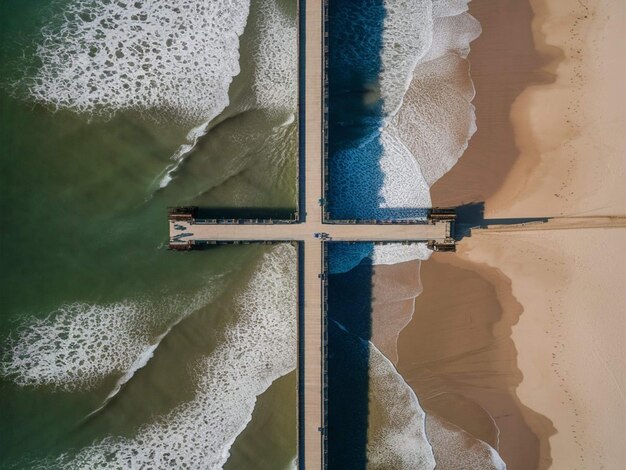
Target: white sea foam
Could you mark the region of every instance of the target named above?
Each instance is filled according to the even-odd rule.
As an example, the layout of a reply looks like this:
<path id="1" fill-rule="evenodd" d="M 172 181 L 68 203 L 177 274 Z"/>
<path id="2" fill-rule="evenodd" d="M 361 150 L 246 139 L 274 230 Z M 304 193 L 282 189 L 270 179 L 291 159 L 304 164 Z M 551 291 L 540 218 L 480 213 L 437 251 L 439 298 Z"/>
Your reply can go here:
<path id="1" fill-rule="evenodd" d="M 391 244 L 381 244 L 375 245 L 372 257 L 372 263 L 376 265 L 383 264 L 395 264 L 417 259 L 422 260 L 428 260 L 432 254 L 432 252 L 425 243 L 412 243 L 406 244 L 395 243 Z"/>
<path id="2" fill-rule="evenodd" d="M 383 26 L 381 59 L 382 67 L 379 79 L 384 112 L 388 115 L 394 115 L 400 106 L 414 69 L 418 61 L 429 49 L 432 41 L 433 20 L 431 0 L 388 0 L 384 1 L 385 15 Z"/>
<path id="3" fill-rule="evenodd" d="M 337 157 L 338 161 L 333 176 L 333 192 L 342 205 L 342 212 L 349 213 L 351 217 L 362 219 L 414 219 L 427 216 L 425 208 L 431 207 L 429 188 L 416 161 L 400 140 L 383 129 L 378 139 L 371 140 L 361 147 L 342 150 Z M 381 182 L 372 181 L 372 175 L 381 175 Z M 372 190 L 372 184 L 380 186 L 378 193 Z"/>
<path id="4" fill-rule="evenodd" d="M 258 0 L 250 8 L 255 14 L 249 16 L 255 20 L 248 27 L 254 32 L 245 40 L 252 40 L 251 62 L 247 65 L 252 68 L 252 86 L 246 89 L 243 96 L 239 96 L 231 103 L 221 109 L 223 118 L 254 109 L 261 109 L 269 116 L 285 120 L 283 126 L 288 126 L 294 118 L 297 105 L 297 79 L 298 69 L 297 26 L 295 21 L 277 4 L 276 0 Z M 187 137 L 187 143 L 182 145 L 172 157 L 173 162 L 159 176 L 159 189 L 167 186 L 171 181 L 175 172 L 184 162 L 184 158 L 194 149 L 201 138 L 208 133 L 212 124 L 207 120 L 190 131 Z M 245 139 L 249 140 L 255 133 L 249 129 L 240 131 L 247 134 Z"/>
<path id="5" fill-rule="evenodd" d="M 431 185 L 454 165 L 467 146 L 467 142 L 476 129 L 474 109 L 471 104 L 474 94 L 474 88 L 469 76 L 469 66 L 466 60 L 469 50 L 469 45 L 480 33 L 480 24 L 467 12 L 467 0 L 449 2 L 425 0 L 386 0 L 385 5 L 386 13 L 383 46 L 381 57 L 383 68 L 380 75 L 381 88 L 386 116 L 385 130 L 396 138 L 417 161 L 427 183 Z"/>
<path id="6" fill-rule="evenodd" d="M 365 242 L 357 242 L 355 243 L 343 243 L 333 250 L 328 259 L 328 269 L 330 273 L 337 274 L 346 272 L 354 268 L 365 258 L 370 258 L 372 265 L 387 264 L 394 264 L 417 259 L 426 260 L 431 256 L 432 250 L 428 249 L 425 243 L 407 243 L 409 244 L 395 243 L 376 244 Z"/>
<path id="7" fill-rule="evenodd" d="M 396 218 L 416 218 L 420 216 L 425 217 L 425 208 L 431 207 L 431 202 L 429 188 L 416 161 L 401 140 L 383 130 L 381 134 L 381 141 L 383 148 L 383 154 L 379 164 L 384 177 L 383 184 L 379 194 L 381 199 L 380 204 L 381 211 L 384 219 L 384 214 L 393 211 Z"/>
<path id="8" fill-rule="evenodd" d="M 265 256 L 246 289 L 237 300 L 237 322 L 228 327 L 224 340 L 211 355 L 203 359 L 197 366 L 198 380 L 196 395 L 191 401 L 179 406 L 156 422 L 141 427 L 133 438 L 109 437 L 81 450 L 76 456 L 63 455 L 54 462 L 43 462 L 39 468 L 48 468 L 53 464 L 66 469 L 131 468 L 221 468 L 228 459 L 230 447 L 251 419 L 257 396 L 264 392 L 274 380 L 293 370 L 296 365 L 296 280 L 295 249 L 287 244 L 277 246 Z"/>
<path id="9" fill-rule="evenodd" d="M 466 149 L 469 139 L 476 130 L 474 108 L 471 102 L 474 96 L 474 88 L 469 76 L 469 64 L 465 59 L 469 51 L 469 43 L 480 33 L 480 25 L 467 12 L 460 15 L 435 19 L 435 34 L 432 47 L 416 67 L 413 77 L 401 108 L 389 124 L 387 128 L 390 133 L 403 142 L 418 162 L 426 181 L 430 185 L 450 170 Z"/>
<path id="10" fill-rule="evenodd" d="M 349 214 L 356 218 L 419 218 L 419 208 L 431 207 L 429 187 L 455 164 L 467 147 L 468 141 L 476 130 L 474 108 L 471 102 L 474 96 L 467 58 L 470 43 L 480 34 L 480 24 L 466 12 L 468 1 L 387 0 L 381 56 L 383 67 L 379 78 L 386 117 L 380 137 L 361 147 L 342 151 L 337 160 L 341 165 L 337 175 L 333 174 L 333 192 Z M 391 247 L 373 258 L 375 264 L 406 261 L 410 259 L 421 259 L 418 253 L 412 256 L 399 248 Z M 380 187 L 377 194 L 372 192 L 372 175 L 382 174 L 382 182 L 373 182 Z M 377 247 L 376 253 L 384 248 Z"/>
<path id="11" fill-rule="evenodd" d="M 433 15 L 435 18 L 458 15 L 468 10 L 468 4 L 470 0 L 432 0 L 433 6 Z"/>
<path id="12" fill-rule="evenodd" d="M 425 219 L 431 203 L 429 187 L 415 159 L 399 139 L 383 129 L 378 140 L 374 140 L 360 148 L 343 150 L 337 170 L 333 177 L 333 191 L 344 205 L 343 209 L 356 218 L 365 219 Z M 420 245 L 377 245 L 370 251 L 358 246 L 347 249 L 340 259 L 331 264 L 331 272 L 345 272 L 358 264 L 363 257 L 370 255 L 374 264 L 391 264 L 416 259 L 426 259 L 424 251 L 429 251 Z M 382 179 L 378 193 L 371 190 L 372 178 L 367 176 L 381 173 Z M 380 153 L 379 149 L 383 150 L 380 159 L 375 158 Z"/>
<path id="13" fill-rule="evenodd" d="M 249 11 L 249 0 L 215 0 L 208 2 L 193 0 L 141 0 L 130 2 L 73 0 L 67 4 L 61 17 L 42 30 L 44 38 L 36 53 L 41 65 L 29 83 L 29 92 L 35 100 L 60 108 L 108 116 L 120 110 L 135 110 L 162 113 L 196 125 L 211 119 L 221 112 L 228 103 L 228 88 L 233 77 L 239 73 L 239 37 L 243 32 Z"/>
<path id="14" fill-rule="evenodd" d="M 458 427 L 430 415 L 427 418 L 427 434 L 433 448 L 438 468 L 449 470 L 465 470 L 469 469 L 492 470 L 506 470 L 506 466 L 496 450 L 483 441 L 475 438 Z"/>
<path id="15" fill-rule="evenodd" d="M 253 90 L 257 107 L 270 111 L 275 110 L 292 113 L 296 110 L 297 100 L 298 48 L 297 43 L 298 35 L 296 22 L 273 0 L 260 0 L 259 8 L 260 12 L 256 30 L 258 43 L 254 56 L 255 69 Z"/>
<path id="16" fill-rule="evenodd" d="M 425 432 L 425 415 L 414 392 L 403 379 L 392 364 L 371 342 L 369 346 L 370 356 L 370 386 L 369 397 L 370 407 L 375 406 L 375 410 L 370 409 L 370 417 L 375 415 L 375 421 L 369 423 L 368 438 L 368 469 L 413 469 L 426 470 L 435 468 L 435 460 Z"/>
<path id="17" fill-rule="evenodd" d="M 204 289 L 190 300 L 174 298 L 164 302 L 157 303 L 150 301 L 130 301 L 104 305 L 76 303 L 61 306 L 45 318 L 30 318 L 24 321 L 6 341 L 6 347 L 0 365 L 0 373 L 22 386 L 49 386 L 63 390 L 89 389 L 94 387 L 104 378 L 113 374 L 122 374 L 115 389 L 115 394 L 136 371 L 147 363 L 163 335 L 159 335 L 156 340 L 150 332 L 155 329 L 168 330 L 168 326 L 212 301 L 219 284 L 218 278 L 212 278 Z"/>

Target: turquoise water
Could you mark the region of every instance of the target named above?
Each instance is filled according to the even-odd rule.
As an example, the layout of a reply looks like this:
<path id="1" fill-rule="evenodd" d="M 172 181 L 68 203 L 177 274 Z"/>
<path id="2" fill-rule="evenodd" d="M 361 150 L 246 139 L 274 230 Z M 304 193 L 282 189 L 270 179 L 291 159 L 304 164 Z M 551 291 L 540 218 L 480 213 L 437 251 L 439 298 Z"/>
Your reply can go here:
<path id="1" fill-rule="evenodd" d="M 23 343 L 20 333 L 39 318 L 47 328 L 62 316 L 72 322 L 70 327 L 51 333 L 50 342 L 30 335 L 30 357 L 46 357 L 42 344 L 58 349 L 68 346 L 67 357 L 45 364 L 71 370 L 71 379 L 61 377 L 51 369 L 29 375 L 5 374 L 0 383 L 0 405 L 4 411 L 0 427 L 0 466 L 31 467 L 33 461 L 83 447 L 106 436 L 133 436 L 139 428 L 195 397 L 198 379 L 192 364 L 214 352 L 223 341 L 225 332 L 236 322 L 237 302 L 270 246 L 223 246 L 197 253 L 175 253 L 167 251 L 166 207 L 189 203 L 221 208 L 253 207 L 282 214 L 295 211 L 295 184 L 297 137 L 295 122 L 271 135 L 271 130 L 287 119 L 288 111 L 268 112 L 240 104 L 248 98 L 253 72 L 252 51 L 258 32 L 250 18 L 241 42 L 241 72 L 231 86 L 231 105 L 215 120 L 224 122 L 212 128 L 189 155 L 168 187 L 158 190 L 158 181 L 190 129 L 190 125 L 129 110 L 118 111 L 109 119 L 66 110 L 55 111 L 30 99 L 19 79 L 39 65 L 32 55 L 43 25 L 55 24 L 55 15 L 71 2 L 23 2 L 8 0 L 0 5 L 0 110 L 0 209 L 4 217 L 0 236 L 0 333 L 5 363 L 12 353 L 8 347 Z M 269 436 L 282 435 L 264 444 L 264 454 L 275 457 L 277 467 L 285 466 L 295 457 L 295 387 L 279 386 L 273 393 L 283 398 L 263 400 L 267 407 L 286 407 L 292 411 L 276 413 L 277 424 Z M 136 340 L 150 345 L 173 325 L 146 366 L 139 370 L 102 412 L 86 419 L 113 390 L 132 354 L 119 348 Z M 92 341 L 98 343 L 95 354 L 82 362 L 75 357 Z M 260 452 L 258 445 L 237 441 L 231 452 L 239 456 L 239 444 L 249 453 Z M 287 2 L 278 6 L 295 23 L 295 5 Z M 243 140 L 233 138 L 249 135 L 252 128 L 262 137 Z M 78 344 L 67 341 L 76 333 Z M 257 16 L 254 4 L 249 18 Z M 110 344 L 102 355 L 102 344 Z"/>

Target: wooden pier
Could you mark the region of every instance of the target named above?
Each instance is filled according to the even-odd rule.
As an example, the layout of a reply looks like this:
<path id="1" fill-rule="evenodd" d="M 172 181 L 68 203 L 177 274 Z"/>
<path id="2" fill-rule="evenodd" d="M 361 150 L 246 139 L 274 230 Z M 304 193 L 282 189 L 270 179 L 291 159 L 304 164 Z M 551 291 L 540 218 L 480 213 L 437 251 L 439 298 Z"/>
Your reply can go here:
<path id="1" fill-rule="evenodd" d="M 434 213 L 428 221 L 360 223 L 324 223 L 324 208 L 320 203 L 325 193 L 324 188 L 322 107 L 323 103 L 322 10 L 324 2 L 308 1 L 305 7 L 306 28 L 305 55 L 305 133 L 301 136 L 305 143 L 304 175 L 299 179 L 304 182 L 304 188 L 300 188 L 299 221 L 239 220 L 232 219 L 207 221 L 198 219 L 196 208 L 179 208 L 170 212 L 169 223 L 169 245 L 171 249 L 186 250 L 208 243 L 235 243 L 296 241 L 300 243 L 300 273 L 299 294 L 301 307 L 298 337 L 301 342 L 298 349 L 305 356 L 298 359 L 301 404 L 299 430 L 299 469 L 320 469 L 324 467 L 324 430 L 323 389 L 324 378 L 323 341 L 323 301 L 324 243 L 335 241 L 412 242 L 427 242 L 432 249 L 454 249 L 454 242 L 451 238 L 451 227 L 454 217 L 451 213 Z"/>

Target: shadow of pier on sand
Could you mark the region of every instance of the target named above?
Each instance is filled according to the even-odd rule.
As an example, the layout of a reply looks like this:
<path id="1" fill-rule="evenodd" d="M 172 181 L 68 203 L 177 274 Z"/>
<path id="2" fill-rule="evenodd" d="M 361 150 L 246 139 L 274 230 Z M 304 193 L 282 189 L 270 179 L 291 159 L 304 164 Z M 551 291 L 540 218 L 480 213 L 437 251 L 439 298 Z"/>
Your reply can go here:
<path id="1" fill-rule="evenodd" d="M 485 202 L 475 202 L 462 205 L 455 208 L 456 213 L 456 217 L 453 228 L 453 237 L 457 242 L 466 237 L 471 237 L 471 230 L 474 228 L 486 228 L 492 225 L 518 225 L 532 223 L 547 223 L 552 217 L 507 218 L 485 218 L 484 212 L 485 210 Z"/>

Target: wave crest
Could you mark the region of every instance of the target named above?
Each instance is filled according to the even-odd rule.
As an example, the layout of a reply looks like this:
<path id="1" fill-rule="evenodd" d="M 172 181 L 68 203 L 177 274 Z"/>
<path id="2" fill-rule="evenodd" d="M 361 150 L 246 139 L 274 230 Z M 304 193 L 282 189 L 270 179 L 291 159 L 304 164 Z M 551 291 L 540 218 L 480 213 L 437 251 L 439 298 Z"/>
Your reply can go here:
<path id="1" fill-rule="evenodd" d="M 370 405 L 376 408 L 370 411 L 370 416 L 375 413 L 377 420 L 369 423 L 368 438 L 368 468 L 377 469 L 397 468 L 402 469 L 435 469 L 435 461 L 431 447 L 426 435 L 425 426 L 426 416 L 414 392 L 397 371 L 391 362 L 370 342 L 369 346 L 370 354 Z"/>
<path id="2" fill-rule="evenodd" d="M 191 401 L 179 406 L 154 423 L 141 427 L 133 438 L 109 437 L 81 450 L 75 455 L 63 455 L 54 461 L 41 462 L 37 468 L 49 468 L 55 466 L 68 469 L 148 468 L 222 468 L 229 456 L 229 449 L 251 419 L 257 396 L 264 392 L 275 380 L 296 368 L 296 279 L 295 248 L 285 244 L 277 246 L 265 255 L 246 289 L 237 300 L 238 321 L 227 329 L 224 340 L 211 355 L 201 360 L 197 366 L 198 384 L 196 395 Z"/>
<path id="3" fill-rule="evenodd" d="M 31 318 L 22 323 L 16 332 L 5 340 L 6 346 L 0 365 L 0 374 L 11 379 L 20 386 L 47 386 L 66 391 L 95 388 L 103 378 L 113 374 L 131 374 L 146 363 L 155 348 L 153 330 L 168 328 L 168 322 L 176 322 L 185 316 L 206 305 L 213 299 L 219 285 L 218 279 L 211 279 L 207 289 L 198 293 L 190 300 L 177 298 L 162 303 L 130 301 L 104 305 L 76 303 L 61 306 L 45 318 Z"/>
<path id="4" fill-rule="evenodd" d="M 239 73 L 239 37 L 243 32 L 248 16 L 249 0 L 214 0 L 206 3 L 193 0 L 172 0 L 165 2 L 142 0 L 126 3 L 114 1 L 101 2 L 74 0 L 66 6 L 58 25 L 52 22 L 42 30 L 44 37 L 35 54 L 41 64 L 34 76 L 26 82 L 30 95 L 37 101 L 54 107 L 107 116 L 121 110 L 150 111 L 150 115 L 174 116 L 182 122 L 196 124 L 212 119 L 228 105 L 228 88 L 233 77 Z"/>

